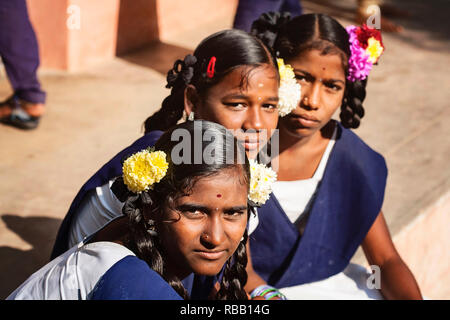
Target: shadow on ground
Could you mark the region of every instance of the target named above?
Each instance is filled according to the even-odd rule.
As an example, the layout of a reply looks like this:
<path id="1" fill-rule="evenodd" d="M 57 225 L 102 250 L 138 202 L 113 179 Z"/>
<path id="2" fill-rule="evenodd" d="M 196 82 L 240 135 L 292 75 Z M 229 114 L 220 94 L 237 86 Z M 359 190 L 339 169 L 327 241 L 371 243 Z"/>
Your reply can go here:
<path id="1" fill-rule="evenodd" d="M 163 75 L 167 75 L 168 70 L 173 68 L 174 64 L 177 59 L 183 59 L 187 54 L 191 54 L 194 52 L 190 49 L 157 41 L 145 47 L 125 55 L 118 56 L 119 58 L 138 65 L 152 69 Z"/>
<path id="2" fill-rule="evenodd" d="M 4 214 L 1 217 L 7 228 L 19 236 L 33 248 L 29 250 L 21 250 L 16 248 L 4 246 L 0 247 L 0 299 L 4 299 L 32 274 L 48 262 L 57 231 L 62 220 L 48 217 L 22 217 L 10 214 Z"/>

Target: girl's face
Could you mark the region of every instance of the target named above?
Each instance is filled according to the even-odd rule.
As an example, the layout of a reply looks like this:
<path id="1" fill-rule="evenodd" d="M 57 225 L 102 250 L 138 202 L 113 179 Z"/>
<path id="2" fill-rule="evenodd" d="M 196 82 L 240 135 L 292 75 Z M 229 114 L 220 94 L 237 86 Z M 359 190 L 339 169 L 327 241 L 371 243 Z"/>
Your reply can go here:
<path id="1" fill-rule="evenodd" d="M 243 66 L 237 68 L 224 77 L 222 81 L 210 88 L 202 98 L 192 95 L 193 87 L 189 86 L 186 91 L 185 108 L 187 115 L 193 110 L 196 118 L 207 120 L 218 123 L 231 130 L 238 130 L 236 135 L 238 139 L 243 142 L 247 153 L 253 153 L 264 146 L 278 124 L 278 112 L 277 108 L 279 83 L 277 72 L 274 66 L 266 64 L 256 68 Z M 247 81 L 242 77 L 248 73 Z M 252 132 L 244 132 L 253 128 Z"/>
<path id="2" fill-rule="evenodd" d="M 298 82 L 301 86 L 301 99 L 299 104 L 293 112 L 286 116 L 280 119 L 280 129 L 290 134 L 300 138 L 311 136 L 322 128 L 328 123 L 335 112 L 341 106 L 344 95 L 346 80 L 341 57 L 337 54 L 333 54 L 321 55 L 319 50 L 313 49 L 304 52 L 294 58 L 287 61 L 293 68 Z"/>
<path id="3" fill-rule="evenodd" d="M 247 225 L 247 185 L 244 180 L 241 169 L 225 169 L 213 176 L 201 178 L 196 182 L 190 194 L 179 198 L 175 202 L 174 209 L 167 209 L 162 220 L 157 227 L 162 246 L 167 257 L 168 264 L 174 273 L 182 277 L 186 276 L 192 272 L 202 275 L 216 275 L 238 247 Z"/>

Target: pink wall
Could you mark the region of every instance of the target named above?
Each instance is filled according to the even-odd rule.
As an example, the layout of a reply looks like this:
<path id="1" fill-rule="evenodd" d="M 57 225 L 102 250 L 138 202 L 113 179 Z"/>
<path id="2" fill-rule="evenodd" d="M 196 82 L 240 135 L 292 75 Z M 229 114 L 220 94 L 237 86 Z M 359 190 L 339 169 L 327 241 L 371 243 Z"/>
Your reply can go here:
<path id="1" fill-rule="evenodd" d="M 157 39 L 159 35 L 158 27 L 157 10 L 156 8 L 157 4 L 157 0 L 121 0 L 120 4 L 117 35 L 117 43 L 116 54 L 122 54 L 141 47 Z"/>
<path id="2" fill-rule="evenodd" d="M 109 59 L 115 56 L 117 35 L 117 27 L 119 8 L 119 0 L 69 0 L 69 3 L 79 6 L 81 15 L 81 23 L 79 29 L 75 28 L 68 31 L 68 70 L 72 70 L 83 69 L 102 60 Z"/>
<path id="3" fill-rule="evenodd" d="M 196 28 L 225 15 L 234 15 L 237 0 L 197 0 L 193 1 L 177 0 L 43 0 L 36 1 L 27 0 L 31 20 L 35 29 L 39 43 L 42 68 L 59 69 L 73 71 L 84 69 L 100 61 L 113 58 L 117 54 L 122 54 L 139 48 L 155 40 L 167 38 Z M 68 12 L 68 8 L 75 5 L 79 10 L 79 28 L 68 28 L 67 21 L 78 21 L 73 13 Z"/>
<path id="4" fill-rule="evenodd" d="M 158 10 L 158 14 L 159 36 L 162 41 L 167 38 L 184 31 L 195 29 L 195 27 L 222 17 L 226 15 L 234 16 L 238 1 L 239 0 L 197 0 L 193 1 L 179 0 L 159 0 L 157 8 Z"/>
<path id="5" fill-rule="evenodd" d="M 27 0 L 27 2 L 30 18 L 36 33 L 39 45 L 40 58 L 42 67 L 56 69 L 68 69 L 67 52 L 68 34 L 66 26 L 66 18 L 65 13 L 67 6 L 67 0 L 61 0 L 57 1 L 51 0 L 45 0 L 35 1 Z"/>

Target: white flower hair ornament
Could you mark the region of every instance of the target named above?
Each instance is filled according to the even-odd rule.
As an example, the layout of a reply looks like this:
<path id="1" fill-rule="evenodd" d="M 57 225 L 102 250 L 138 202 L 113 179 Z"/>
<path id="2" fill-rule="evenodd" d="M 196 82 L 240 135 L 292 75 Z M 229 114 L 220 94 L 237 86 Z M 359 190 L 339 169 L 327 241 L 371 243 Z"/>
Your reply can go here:
<path id="1" fill-rule="evenodd" d="M 301 86 L 297 83 L 293 69 L 290 65 L 284 64 L 284 60 L 278 57 L 277 60 L 279 71 L 280 79 L 279 96 L 278 109 L 280 117 L 283 117 L 288 114 L 296 108 L 300 100 L 301 96 Z"/>
<path id="2" fill-rule="evenodd" d="M 252 205 L 256 206 L 260 206 L 266 202 L 269 198 L 272 191 L 272 184 L 276 181 L 277 177 L 276 172 L 272 169 L 262 164 L 257 163 L 255 160 L 249 160 L 250 164 L 250 171 L 251 175 L 250 182 L 250 189 L 249 193 L 248 198 Z"/>

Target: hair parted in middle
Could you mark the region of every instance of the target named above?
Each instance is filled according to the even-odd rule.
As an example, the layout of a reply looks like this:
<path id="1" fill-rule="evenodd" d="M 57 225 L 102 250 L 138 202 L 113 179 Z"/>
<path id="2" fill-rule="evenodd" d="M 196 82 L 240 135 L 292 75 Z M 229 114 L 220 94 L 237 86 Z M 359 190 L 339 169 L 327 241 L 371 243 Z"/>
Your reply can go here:
<path id="1" fill-rule="evenodd" d="M 322 14 L 306 14 L 295 17 L 291 19 L 288 13 L 271 12 L 262 14 L 253 24 L 251 33 L 255 35 L 265 42 L 265 44 L 273 50 L 276 56 L 288 60 L 299 55 L 303 52 L 314 49 L 319 50 L 322 55 L 331 54 L 338 54 L 341 58 L 343 68 L 347 79 L 349 69 L 348 64 L 351 53 L 350 49 L 349 36 L 345 28 L 337 21 L 328 15 Z M 349 128 L 359 128 L 361 118 L 364 116 L 364 109 L 362 103 L 365 100 L 366 92 L 365 88 L 367 83 L 367 79 L 352 82 L 347 80 L 345 92 L 341 107 L 340 118 L 344 127 Z"/>

